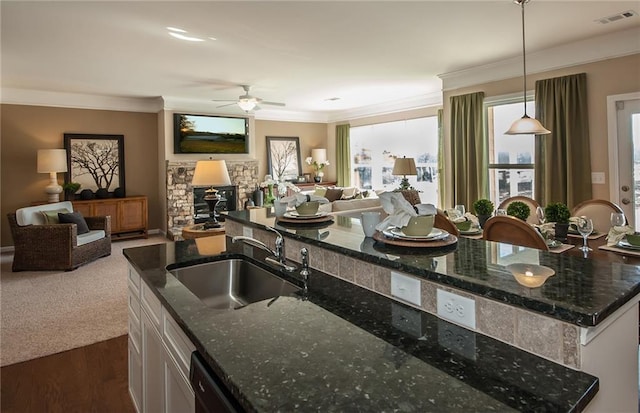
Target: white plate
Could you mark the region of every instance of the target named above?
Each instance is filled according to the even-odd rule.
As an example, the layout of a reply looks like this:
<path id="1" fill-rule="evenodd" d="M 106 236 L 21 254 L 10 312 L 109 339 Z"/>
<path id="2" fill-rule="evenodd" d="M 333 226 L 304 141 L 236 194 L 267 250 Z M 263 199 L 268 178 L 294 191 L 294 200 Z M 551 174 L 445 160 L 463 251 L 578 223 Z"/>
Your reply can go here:
<path id="1" fill-rule="evenodd" d="M 383 231 L 383 234 L 390 237 L 398 239 L 426 241 L 433 241 L 443 239 L 447 237 L 449 233 L 443 230 L 437 228 L 433 228 L 430 234 L 423 236 L 412 236 L 404 234 L 400 228 L 394 227 Z"/>
<path id="2" fill-rule="evenodd" d="M 482 233 L 482 229 L 478 228 L 474 228 L 466 231 L 460 231 L 460 234 L 463 235 L 475 235 L 480 234 Z"/>
<path id="3" fill-rule="evenodd" d="M 322 217 L 327 215 L 329 213 L 325 212 L 319 212 L 313 215 L 301 215 L 296 211 L 293 211 L 289 212 L 285 212 L 284 217 L 295 219 L 302 219 L 300 220 L 307 219 L 312 219 Z"/>
<path id="4" fill-rule="evenodd" d="M 617 246 L 622 248 L 636 250 L 640 250 L 640 246 L 633 245 L 629 243 L 624 239 L 623 239 L 618 242 Z"/>

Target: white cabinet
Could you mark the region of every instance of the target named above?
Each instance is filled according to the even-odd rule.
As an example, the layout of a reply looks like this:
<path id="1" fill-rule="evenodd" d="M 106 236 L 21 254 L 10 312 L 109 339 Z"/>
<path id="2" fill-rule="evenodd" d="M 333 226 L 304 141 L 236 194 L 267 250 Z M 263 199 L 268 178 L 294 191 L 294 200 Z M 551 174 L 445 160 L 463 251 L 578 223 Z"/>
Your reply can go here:
<path id="1" fill-rule="evenodd" d="M 140 413 L 182 413 L 195 411 L 195 399 L 193 391 L 188 380 L 190 357 L 195 348 L 152 291 L 140 278 L 133 268 L 129 266 L 129 391 L 136 409 Z"/>

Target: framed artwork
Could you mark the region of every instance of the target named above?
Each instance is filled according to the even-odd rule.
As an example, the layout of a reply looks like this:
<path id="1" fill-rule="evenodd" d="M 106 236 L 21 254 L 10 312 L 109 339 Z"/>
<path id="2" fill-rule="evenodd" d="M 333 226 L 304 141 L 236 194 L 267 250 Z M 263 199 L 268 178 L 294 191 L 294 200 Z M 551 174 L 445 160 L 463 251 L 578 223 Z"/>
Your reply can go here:
<path id="1" fill-rule="evenodd" d="M 124 135 L 72 134 L 64 133 L 64 146 L 67 152 L 67 165 L 68 171 L 65 175 L 65 183 L 76 182 L 81 184 L 81 190 L 89 189 L 95 193 L 99 190 L 105 189 L 112 194 L 117 187 L 121 193 L 125 193 L 124 154 Z"/>
<path id="2" fill-rule="evenodd" d="M 302 174 L 302 169 L 300 152 L 299 137 L 271 137 L 267 136 L 267 163 L 269 174 L 272 175 L 273 179 L 279 181 L 298 181 L 298 177 Z"/>

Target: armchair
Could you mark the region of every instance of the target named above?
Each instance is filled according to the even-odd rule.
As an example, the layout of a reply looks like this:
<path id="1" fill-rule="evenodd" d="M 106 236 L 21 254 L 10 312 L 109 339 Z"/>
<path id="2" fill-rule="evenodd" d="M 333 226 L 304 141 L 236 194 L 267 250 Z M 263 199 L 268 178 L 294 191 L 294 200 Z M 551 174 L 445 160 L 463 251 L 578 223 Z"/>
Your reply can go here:
<path id="1" fill-rule="evenodd" d="M 22 208 L 13 213 L 9 213 L 8 218 L 15 248 L 12 271 L 45 270 L 62 270 L 69 271 L 94 260 L 111 254 L 111 216 L 93 217 L 85 217 L 90 232 L 78 235 L 78 224 L 46 224 L 41 211 L 53 211 L 64 209 L 73 212 L 72 203 L 67 201 L 38 206 Z"/>

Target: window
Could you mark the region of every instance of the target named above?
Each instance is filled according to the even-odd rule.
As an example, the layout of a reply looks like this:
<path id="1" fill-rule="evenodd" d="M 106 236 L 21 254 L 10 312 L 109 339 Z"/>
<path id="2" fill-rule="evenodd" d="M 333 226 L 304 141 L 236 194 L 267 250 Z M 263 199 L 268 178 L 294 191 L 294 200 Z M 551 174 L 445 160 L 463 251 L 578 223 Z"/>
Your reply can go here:
<path id="1" fill-rule="evenodd" d="M 437 162 L 438 146 L 438 125 L 437 116 L 370 125 L 350 128 L 350 140 L 352 180 L 353 185 L 363 189 L 386 190 L 393 190 L 398 188 L 403 177 L 391 175 L 396 157 L 414 157 L 418 176 L 407 176 L 410 184 L 420 192 L 421 202 L 437 205 L 438 199 L 438 166 Z"/>
<path id="2" fill-rule="evenodd" d="M 508 135 L 504 134 L 515 120 L 523 116 L 523 101 L 507 100 L 494 101 L 496 102 L 485 102 L 487 121 L 487 134 L 489 146 L 489 175 L 490 199 L 497 205 L 505 199 L 514 196 L 526 196 L 534 199 L 534 160 L 535 153 L 534 146 L 534 135 Z M 527 100 L 527 112 L 529 116 L 534 117 L 534 100 Z"/>

